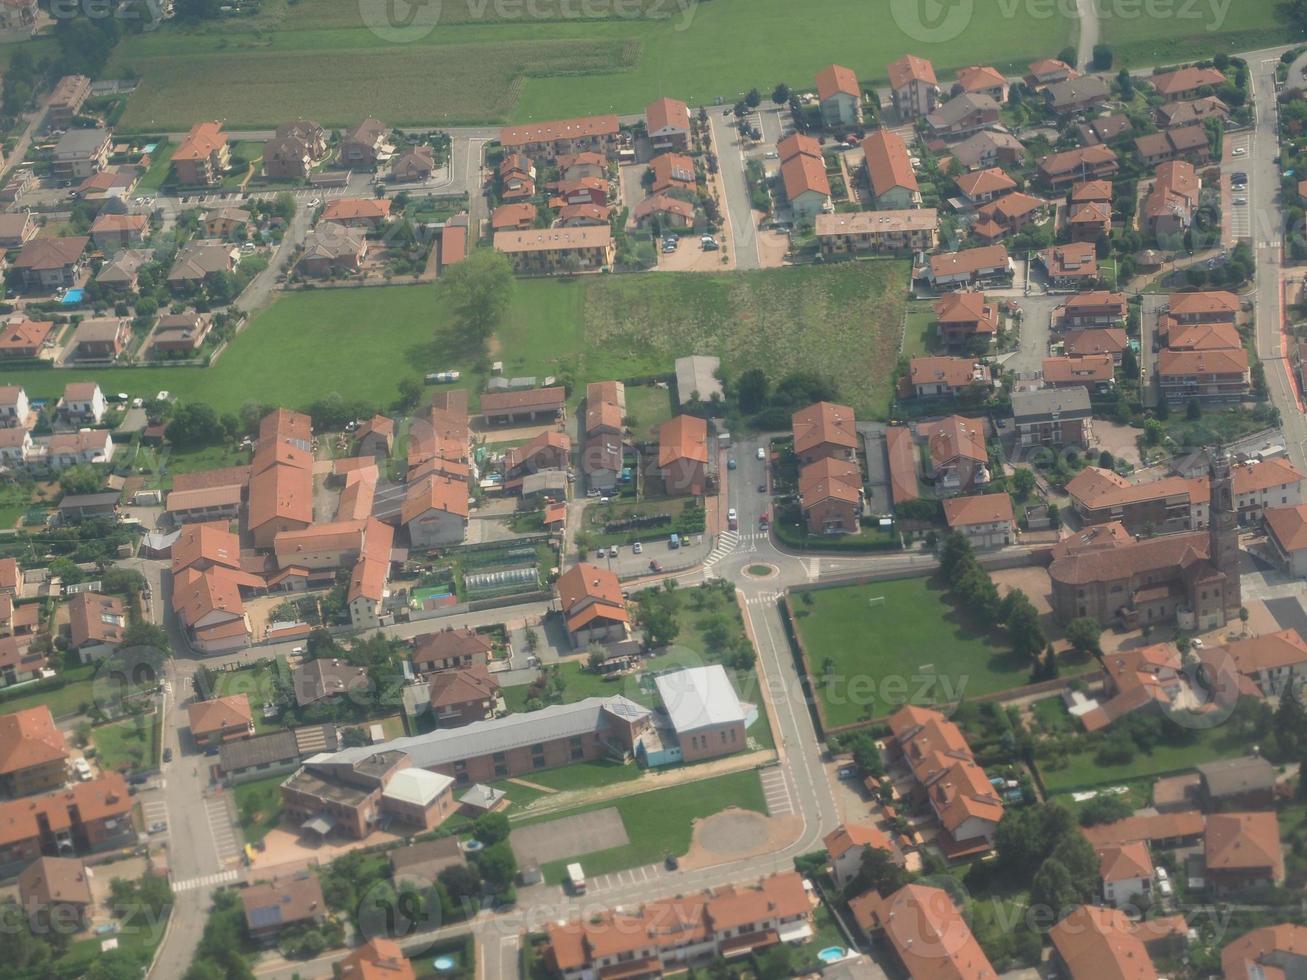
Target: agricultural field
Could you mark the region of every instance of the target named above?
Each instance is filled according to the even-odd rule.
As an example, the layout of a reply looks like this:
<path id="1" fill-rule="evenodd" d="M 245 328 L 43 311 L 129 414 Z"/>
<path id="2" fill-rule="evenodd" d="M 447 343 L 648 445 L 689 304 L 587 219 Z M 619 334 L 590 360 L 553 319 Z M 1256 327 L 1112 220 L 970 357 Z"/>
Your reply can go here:
<path id="1" fill-rule="evenodd" d="M 480 391 L 491 359 L 502 360 L 508 375 L 556 375 L 571 381 L 574 401 L 582 398 L 586 381 L 670 372 L 675 357 L 694 351 L 720 354 L 738 370 L 759 365 L 775 379 L 795 370 L 815 371 L 835 379 L 842 396 L 866 417 L 885 417 L 908 271 L 905 262 L 879 261 L 758 271 L 734 275 L 667 274 L 522 280 L 516 284 L 511 307 L 486 356 L 457 339 L 438 286 L 397 286 L 296 292 L 282 296 L 233 341 L 218 363 L 210 368 L 0 370 L 0 384 L 22 384 L 31 397 L 57 398 L 69 381 L 97 380 L 105 391 L 148 397 L 165 388 L 181 399 L 207 402 L 220 412 L 236 412 L 248 401 L 275 402 L 300 409 L 333 392 L 388 410 L 396 400 L 398 381 L 436 370 L 461 369 L 461 386 Z M 650 398 L 647 412 L 665 411 Z"/>
<path id="2" fill-rule="evenodd" d="M 879 5 L 856 0 L 814 0 L 805 12 L 819 24 L 840 24 L 840 31 L 794 31 L 794 8 L 785 0 L 641 0 L 598 10 L 588 19 L 578 19 L 558 0 L 542 4 L 500 6 L 457 0 L 436 6 L 440 23 L 400 39 L 388 32 L 382 3 L 358 5 L 330 0 L 269 1 L 258 17 L 192 30 L 179 25 L 128 37 L 116 50 L 108 72 L 138 71 L 143 81 L 122 122 L 124 128 L 180 130 L 200 118 L 222 118 L 235 129 L 269 125 L 303 114 L 329 125 L 342 125 L 374 113 L 392 124 L 500 122 L 563 117 L 606 111 L 637 113 L 674 78 L 677 96 L 696 104 L 733 99 L 753 86 L 767 90 L 780 80 L 804 86 L 831 60 L 852 66 L 867 83 L 884 82 L 886 64 L 909 49 L 932 58 L 939 72 L 979 62 L 1019 71 L 1034 57 L 1055 53 L 1072 39 L 1074 25 L 1060 6 L 1005 5 L 1001 0 L 977 0 L 971 13 L 933 38 L 917 23 L 900 24 Z M 325 54 L 332 58 L 334 84 L 322 86 L 318 69 Z"/>
<path id="3" fill-rule="evenodd" d="M 1132 5 L 1107 3 L 1098 5 L 1103 12 L 1100 22 L 1102 40 L 1113 47 L 1118 62 L 1132 67 L 1174 63 L 1211 57 L 1215 52 L 1236 53 L 1289 43 L 1298 33 L 1289 27 L 1281 0 L 1240 0 L 1229 4 L 1195 3 L 1164 7 L 1170 16 L 1122 16 L 1118 11 L 1141 9 Z"/>

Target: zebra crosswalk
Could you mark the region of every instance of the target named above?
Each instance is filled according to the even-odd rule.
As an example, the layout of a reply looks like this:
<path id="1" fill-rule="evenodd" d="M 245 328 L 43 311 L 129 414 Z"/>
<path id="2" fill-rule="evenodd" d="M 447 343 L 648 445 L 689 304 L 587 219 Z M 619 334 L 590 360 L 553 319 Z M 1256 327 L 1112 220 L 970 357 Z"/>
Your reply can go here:
<path id="1" fill-rule="evenodd" d="M 721 560 L 735 550 L 740 540 L 740 533 L 732 531 L 724 531 L 718 538 L 715 546 L 704 561 L 704 566 L 708 567 Z"/>
<path id="2" fill-rule="evenodd" d="M 746 603 L 750 606 L 767 606 L 772 605 L 779 601 L 784 593 L 780 591 L 766 591 L 747 598 Z"/>
<path id="3" fill-rule="evenodd" d="M 174 894 L 199 888 L 214 887 L 236 881 L 241 877 L 238 870 L 232 869 L 195 878 L 172 882 L 172 889 Z"/>

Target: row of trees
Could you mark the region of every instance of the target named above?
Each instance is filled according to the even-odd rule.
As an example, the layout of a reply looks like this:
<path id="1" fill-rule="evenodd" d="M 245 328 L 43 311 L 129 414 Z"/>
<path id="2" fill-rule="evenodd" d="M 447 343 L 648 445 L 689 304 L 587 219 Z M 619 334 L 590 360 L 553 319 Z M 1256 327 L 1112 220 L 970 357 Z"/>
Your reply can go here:
<path id="1" fill-rule="evenodd" d="M 955 532 L 944 538 L 939 550 L 940 573 L 965 608 L 987 627 L 1004 627 L 1013 650 L 1020 658 L 1039 665 L 1047 642 L 1039 619 L 1039 614 L 1027 595 L 1021 589 L 1014 589 L 1001 598 L 992 579 L 976 558 L 970 544 L 964 536 Z M 1047 656 L 1055 677 L 1056 667 L 1050 647 Z"/>

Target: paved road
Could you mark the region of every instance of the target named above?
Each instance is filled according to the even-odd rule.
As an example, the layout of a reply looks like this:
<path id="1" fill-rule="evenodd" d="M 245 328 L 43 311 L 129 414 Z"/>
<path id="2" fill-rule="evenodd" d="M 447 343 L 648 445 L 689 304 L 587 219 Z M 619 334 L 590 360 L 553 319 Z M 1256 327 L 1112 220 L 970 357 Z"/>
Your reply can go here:
<path id="1" fill-rule="evenodd" d="M 760 264 L 757 235 L 750 200 L 749 190 L 745 174 L 745 152 L 731 113 L 714 108 L 709 111 L 710 128 L 718 159 L 721 178 L 726 197 L 724 217 L 729 224 L 730 239 L 734 244 L 736 269 L 757 269 Z"/>
<path id="2" fill-rule="evenodd" d="M 1098 43 L 1100 26 L 1097 11 L 1097 0 L 1076 0 L 1075 10 L 1078 21 L 1077 61 L 1079 66 L 1088 67 L 1093 59 L 1093 48 Z"/>

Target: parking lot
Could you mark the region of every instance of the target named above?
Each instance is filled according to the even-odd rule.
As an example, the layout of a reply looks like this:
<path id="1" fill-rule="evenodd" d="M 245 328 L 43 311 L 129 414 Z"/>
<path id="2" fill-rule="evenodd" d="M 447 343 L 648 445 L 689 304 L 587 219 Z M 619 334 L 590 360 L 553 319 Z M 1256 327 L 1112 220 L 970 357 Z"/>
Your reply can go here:
<path id="1" fill-rule="evenodd" d="M 1223 244 L 1231 246 L 1241 239 L 1250 239 L 1252 234 L 1251 210 L 1249 204 L 1247 165 L 1252 136 L 1251 132 L 1226 136 L 1226 158 L 1222 168 L 1221 191 L 1223 214 Z"/>

